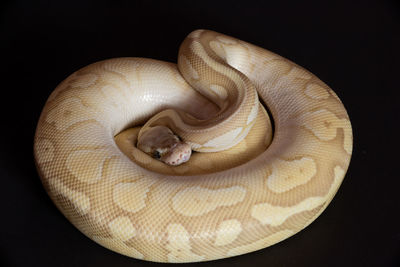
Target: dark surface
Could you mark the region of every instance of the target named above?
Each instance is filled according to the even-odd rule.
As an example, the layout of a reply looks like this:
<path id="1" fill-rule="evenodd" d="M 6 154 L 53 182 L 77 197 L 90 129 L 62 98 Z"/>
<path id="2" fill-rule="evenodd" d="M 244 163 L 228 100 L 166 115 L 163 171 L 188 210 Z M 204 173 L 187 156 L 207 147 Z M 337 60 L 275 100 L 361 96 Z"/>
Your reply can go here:
<path id="1" fill-rule="evenodd" d="M 197 265 L 206 266 L 400 266 L 399 180 L 400 174 L 398 159 L 399 118 L 397 93 L 399 72 L 399 6 L 391 2 L 379 1 L 375 2 L 355 1 L 327 3 L 323 1 L 305 4 L 277 1 L 273 3 L 244 1 L 184 1 L 180 4 L 150 1 L 101 1 L 70 1 L 55 1 L 13 1 L 6 4 L 1 12 L 1 117 L 1 174 L 0 266 L 152 266 L 157 264 L 128 258 L 107 250 L 87 238 L 68 222 L 52 203 L 43 188 L 35 169 L 32 152 L 34 130 L 41 110 L 48 96 L 58 83 L 74 71 L 96 61 L 113 57 L 128 56 L 146 57 L 175 62 L 179 44 L 190 31 L 199 28 L 212 29 L 261 46 L 288 58 L 311 71 L 334 89 L 344 103 L 351 119 L 354 132 L 354 150 L 351 164 L 341 188 L 328 208 L 313 224 L 291 238 L 271 247 L 246 255 Z"/>

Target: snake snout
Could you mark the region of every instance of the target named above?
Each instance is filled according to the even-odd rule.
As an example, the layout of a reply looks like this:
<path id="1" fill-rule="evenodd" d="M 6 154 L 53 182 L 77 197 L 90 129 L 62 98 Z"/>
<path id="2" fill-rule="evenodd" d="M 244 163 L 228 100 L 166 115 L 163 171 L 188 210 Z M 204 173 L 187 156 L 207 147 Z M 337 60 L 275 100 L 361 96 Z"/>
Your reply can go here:
<path id="1" fill-rule="evenodd" d="M 190 159 L 191 153 L 192 151 L 190 145 L 186 144 L 187 143 L 180 142 L 168 152 L 165 156 L 161 157 L 161 161 L 169 165 L 176 166 L 186 162 Z"/>

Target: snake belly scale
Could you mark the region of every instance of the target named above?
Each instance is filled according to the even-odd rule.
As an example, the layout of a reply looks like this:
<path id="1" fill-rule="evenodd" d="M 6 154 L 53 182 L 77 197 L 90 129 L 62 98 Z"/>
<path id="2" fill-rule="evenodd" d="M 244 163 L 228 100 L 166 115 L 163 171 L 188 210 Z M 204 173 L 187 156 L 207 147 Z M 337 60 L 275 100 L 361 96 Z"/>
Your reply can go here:
<path id="1" fill-rule="evenodd" d="M 134 258 L 159 262 L 189 262 L 213 260 L 242 254 L 265 248 L 291 236 L 308 225 L 319 216 L 333 198 L 346 173 L 352 153 L 352 129 L 346 110 L 337 95 L 325 84 L 314 75 L 296 64 L 274 53 L 240 40 L 208 30 L 196 30 L 184 40 L 193 49 L 181 49 L 178 58 L 178 65 L 145 58 L 117 58 L 94 63 L 75 72 L 62 82 L 50 95 L 40 116 L 34 140 L 34 153 L 37 169 L 46 190 L 53 201 L 70 222 L 91 239 L 109 249 Z M 167 121 L 183 138 L 187 137 L 193 149 L 204 147 L 206 152 L 194 153 L 189 161 L 179 166 L 167 166 L 134 147 L 141 127 L 157 114 L 163 114 L 161 121 Z M 274 123 L 273 134 L 268 114 L 258 99 L 265 103 Z M 191 58 L 196 58 L 203 64 L 192 64 Z M 229 85 L 246 89 L 230 90 Z M 214 148 L 222 143 L 222 151 Z"/>

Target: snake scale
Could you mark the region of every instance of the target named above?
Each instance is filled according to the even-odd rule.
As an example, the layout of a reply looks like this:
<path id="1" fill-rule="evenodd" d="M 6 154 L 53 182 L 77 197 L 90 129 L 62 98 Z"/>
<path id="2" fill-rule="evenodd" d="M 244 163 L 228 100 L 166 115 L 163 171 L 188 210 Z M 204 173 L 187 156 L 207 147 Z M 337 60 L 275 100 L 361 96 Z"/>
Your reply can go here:
<path id="1" fill-rule="evenodd" d="M 50 95 L 40 116 L 34 140 L 34 153 L 36 165 L 43 184 L 52 200 L 69 221 L 88 237 L 106 248 L 134 258 L 159 262 L 189 262 L 213 260 L 242 254 L 265 248 L 291 236 L 311 223 L 325 209 L 336 193 L 346 173 L 352 153 L 352 129 L 346 110 L 337 95 L 313 74 L 292 62 L 274 53 L 243 41 L 208 30 L 198 30 L 190 33 L 181 46 L 178 57 L 178 65 L 146 58 L 117 58 L 94 63 L 75 72 L 62 82 Z M 167 126 L 195 150 L 188 162 L 177 166 L 171 166 L 155 159 L 137 148 L 137 141 L 142 128 L 150 120 Z"/>

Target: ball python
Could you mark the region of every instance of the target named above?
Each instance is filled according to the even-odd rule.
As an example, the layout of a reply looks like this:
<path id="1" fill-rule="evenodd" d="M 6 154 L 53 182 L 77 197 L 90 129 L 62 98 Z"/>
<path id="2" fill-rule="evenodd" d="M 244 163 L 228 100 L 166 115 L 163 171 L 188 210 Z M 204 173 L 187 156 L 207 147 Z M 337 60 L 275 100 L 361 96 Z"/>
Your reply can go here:
<path id="1" fill-rule="evenodd" d="M 94 63 L 75 72 L 58 85 L 48 98 L 39 119 L 34 139 L 34 156 L 39 176 L 51 199 L 70 222 L 88 237 L 104 247 L 130 257 L 157 262 L 187 262 L 206 261 L 239 255 L 267 247 L 283 240 L 302 230 L 320 215 L 335 195 L 346 173 L 352 153 L 352 130 L 348 115 L 338 96 L 328 86 L 307 70 L 274 53 L 241 40 L 208 30 L 196 30 L 188 35 L 179 49 L 178 64 L 143 58 L 114 58 Z M 150 154 L 155 151 L 143 151 L 138 148 L 138 140 L 145 131 L 143 125 L 153 127 L 167 127 L 194 150 L 188 162 L 176 166 L 166 164 Z"/>

